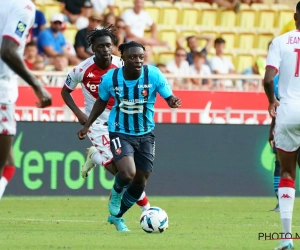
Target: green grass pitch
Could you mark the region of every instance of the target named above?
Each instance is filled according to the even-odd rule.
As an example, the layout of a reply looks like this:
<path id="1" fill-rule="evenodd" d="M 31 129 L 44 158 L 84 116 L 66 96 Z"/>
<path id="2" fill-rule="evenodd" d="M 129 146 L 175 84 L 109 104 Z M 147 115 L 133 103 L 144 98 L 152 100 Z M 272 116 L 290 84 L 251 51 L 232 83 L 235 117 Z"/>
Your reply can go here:
<path id="1" fill-rule="evenodd" d="M 32 250 L 59 249 L 86 250 L 103 249 L 115 250 L 150 249 L 176 249 L 181 250 L 200 249 L 241 250 L 274 249 L 278 241 L 268 241 L 258 240 L 258 232 L 270 233 L 281 232 L 279 213 L 269 212 L 270 209 L 274 207 L 276 202 L 275 198 L 254 198 L 246 197 L 242 198 L 224 197 L 220 198 L 206 197 L 149 197 L 151 204 L 163 208 L 169 215 L 169 229 L 161 234 L 147 234 L 140 228 L 139 221 L 141 211 L 136 205 L 125 214 L 126 223 L 131 232 L 126 233 L 116 232 L 114 225 L 109 225 L 106 221 L 108 213 L 107 204 L 107 197 L 8 197 L 4 197 L 0 202 L 0 250 L 23 250 L 28 249 Z M 295 203 L 293 226 L 293 233 L 300 233 L 299 201 L 297 199 Z M 294 241 L 295 250 L 300 245 L 300 241 Z"/>

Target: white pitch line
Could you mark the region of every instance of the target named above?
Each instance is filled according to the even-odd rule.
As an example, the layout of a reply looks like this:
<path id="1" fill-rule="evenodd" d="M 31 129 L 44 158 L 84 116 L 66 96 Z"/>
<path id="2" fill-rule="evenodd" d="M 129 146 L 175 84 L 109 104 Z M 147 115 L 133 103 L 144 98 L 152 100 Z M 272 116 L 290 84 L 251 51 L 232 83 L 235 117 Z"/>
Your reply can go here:
<path id="1" fill-rule="evenodd" d="M 15 221 L 25 221 L 42 222 L 59 222 L 76 223 L 101 223 L 101 221 L 87 220 L 54 220 L 56 219 L 52 220 L 36 219 L 27 218 L 27 219 L 10 218 L 0 218 L 0 220 Z"/>

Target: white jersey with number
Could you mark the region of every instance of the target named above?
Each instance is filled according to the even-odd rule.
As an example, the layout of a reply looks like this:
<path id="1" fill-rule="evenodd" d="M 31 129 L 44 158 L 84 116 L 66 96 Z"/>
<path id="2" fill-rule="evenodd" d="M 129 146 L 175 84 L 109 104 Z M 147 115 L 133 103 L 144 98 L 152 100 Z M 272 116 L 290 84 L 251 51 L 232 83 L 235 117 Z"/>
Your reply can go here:
<path id="1" fill-rule="evenodd" d="M 32 26 L 33 26 L 35 17 L 35 6 L 31 0 L 0 0 L 0 45 L 2 44 L 3 36 L 12 39 L 15 43 L 19 45 L 18 50 L 19 54 L 22 58 L 26 42 L 26 39 Z M 17 75 L 5 64 L 0 57 L 0 103 L 9 104 L 14 104 L 18 96 Z"/>
<path id="2" fill-rule="evenodd" d="M 278 86 L 279 98 L 281 103 L 289 101 L 300 101 L 300 30 L 295 30 L 277 37 L 273 40 L 270 46 L 267 61 L 267 67 L 272 67 L 278 71 L 279 71 L 279 81 Z"/>
<path id="3" fill-rule="evenodd" d="M 294 30 L 275 38 L 272 42 L 270 46 L 267 61 L 267 67 L 271 67 L 277 70 L 279 74 L 278 90 L 279 94 L 280 104 L 277 108 L 276 124 L 275 129 L 275 144 L 277 149 L 287 152 L 297 151 L 300 146 L 300 31 Z"/>
<path id="4" fill-rule="evenodd" d="M 84 93 L 85 107 L 85 113 L 89 116 L 95 102 L 98 97 L 98 90 L 100 82 L 101 77 L 110 69 L 122 67 L 123 65 L 121 58 L 116 56 L 112 56 L 111 64 L 109 68 L 104 70 L 100 69 L 94 62 L 94 55 L 82 62 L 77 66 L 69 73 L 65 82 L 65 86 L 73 91 L 79 83 L 81 84 L 83 95 Z M 98 119 L 107 122 L 109 113 L 114 103 L 114 101 L 112 97 L 107 104 L 107 108 Z"/>

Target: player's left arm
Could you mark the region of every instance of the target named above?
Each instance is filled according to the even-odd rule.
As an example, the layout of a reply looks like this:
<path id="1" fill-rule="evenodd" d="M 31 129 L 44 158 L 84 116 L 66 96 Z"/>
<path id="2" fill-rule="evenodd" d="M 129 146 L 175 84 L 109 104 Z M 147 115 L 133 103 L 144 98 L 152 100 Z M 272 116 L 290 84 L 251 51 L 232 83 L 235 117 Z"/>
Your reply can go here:
<path id="1" fill-rule="evenodd" d="M 181 105 L 181 101 L 176 95 L 175 97 L 168 82 L 165 76 L 156 68 L 155 68 L 154 72 L 157 77 L 157 91 L 166 101 L 170 108 L 179 108 Z"/>

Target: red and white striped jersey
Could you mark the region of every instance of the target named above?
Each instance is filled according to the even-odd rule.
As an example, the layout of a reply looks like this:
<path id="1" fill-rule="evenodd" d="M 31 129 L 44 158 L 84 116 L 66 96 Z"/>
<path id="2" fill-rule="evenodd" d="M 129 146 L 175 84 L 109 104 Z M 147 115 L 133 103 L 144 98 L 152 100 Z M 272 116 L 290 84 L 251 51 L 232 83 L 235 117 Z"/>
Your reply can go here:
<path id="1" fill-rule="evenodd" d="M 95 102 L 99 97 L 98 92 L 101 77 L 109 70 L 114 68 L 123 67 L 123 62 L 120 57 L 112 56 L 111 64 L 110 67 L 104 70 L 99 68 L 94 61 L 94 55 L 82 62 L 77 66 L 69 73 L 65 82 L 65 86 L 73 91 L 79 83 L 81 84 L 85 102 L 85 113 L 89 116 Z M 107 109 L 98 119 L 102 120 L 107 121 L 109 112 L 114 104 L 114 99 L 110 98 L 107 105 Z"/>

